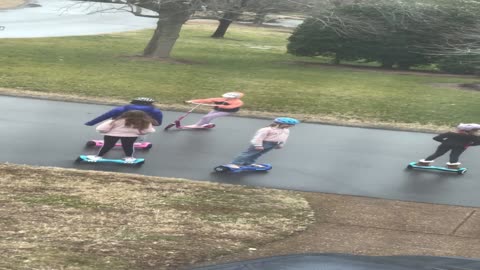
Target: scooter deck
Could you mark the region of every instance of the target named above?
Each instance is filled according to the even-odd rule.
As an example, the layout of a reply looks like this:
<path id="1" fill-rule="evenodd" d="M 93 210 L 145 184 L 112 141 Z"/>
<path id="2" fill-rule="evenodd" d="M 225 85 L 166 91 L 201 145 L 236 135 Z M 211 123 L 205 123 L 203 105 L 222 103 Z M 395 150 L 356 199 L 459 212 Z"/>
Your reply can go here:
<path id="1" fill-rule="evenodd" d="M 140 149 L 151 149 L 153 145 L 151 142 L 135 142 L 134 145 L 135 148 Z M 104 143 L 104 141 L 102 140 L 91 140 L 86 143 L 86 146 L 91 147 L 103 147 Z M 117 143 L 114 145 L 118 147 L 121 146 L 121 143 Z"/>
<path id="2" fill-rule="evenodd" d="M 258 164 L 262 166 L 263 167 L 255 166 L 241 166 L 238 168 L 234 168 L 230 166 L 226 165 L 221 165 L 214 168 L 214 171 L 217 172 L 223 173 L 226 172 L 230 172 L 235 173 L 253 171 L 268 171 L 272 169 L 272 165 L 268 164 Z"/>
<path id="3" fill-rule="evenodd" d="M 135 158 L 137 159 L 133 162 L 125 162 L 125 160 L 121 159 L 110 159 L 102 158 L 98 160 L 94 161 L 90 159 L 85 155 L 80 155 L 77 159 L 76 161 L 79 162 L 98 163 L 113 163 L 131 165 L 142 165 L 145 161 L 145 159 L 143 158 Z"/>
<path id="4" fill-rule="evenodd" d="M 197 127 L 193 127 L 183 126 L 175 127 L 178 129 L 185 129 L 202 130 L 210 129 L 216 126 L 214 125 L 216 124 L 209 124 L 211 125 L 206 125 Z"/>
<path id="5" fill-rule="evenodd" d="M 444 167 L 434 166 L 419 166 L 415 164 L 418 162 L 412 162 L 406 167 L 409 169 L 414 169 L 433 170 L 450 172 L 454 172 L 458 174 L 464 174 L 467 170 L 467 168 L 452 169 Z"/>

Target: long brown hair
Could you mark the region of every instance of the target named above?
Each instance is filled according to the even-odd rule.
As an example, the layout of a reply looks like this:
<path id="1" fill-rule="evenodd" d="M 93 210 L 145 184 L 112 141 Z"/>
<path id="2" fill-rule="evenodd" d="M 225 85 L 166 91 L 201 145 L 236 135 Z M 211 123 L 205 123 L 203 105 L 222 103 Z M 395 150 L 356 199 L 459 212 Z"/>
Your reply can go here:
<path id="1" fill-rule="evenodd" d="M 118 117 L 117 120 L 121 119 L 125 119 L 125 126 L 127 127 L 131 127 L 136 129 L 141 130 L 147 129 L 150 125 L 151 124 L 155 122 L 155 120 L 151 118 L 148 114 L 142 111 L 138 110 L 132 110 L 125 112 Z"/>

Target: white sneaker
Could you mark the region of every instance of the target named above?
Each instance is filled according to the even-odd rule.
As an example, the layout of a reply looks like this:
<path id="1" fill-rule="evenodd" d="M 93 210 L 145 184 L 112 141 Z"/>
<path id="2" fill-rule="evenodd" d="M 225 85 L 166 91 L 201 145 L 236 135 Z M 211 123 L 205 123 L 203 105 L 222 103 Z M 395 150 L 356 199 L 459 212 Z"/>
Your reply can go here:
<path id="1" fill-rule="evenodd" d="M 136 160 L 136 158 L 132 157 L 127 157 L 125 158 L 124 159 L 125 163 L 134 163 Z"/>
<path id="2" fill-rule="evenodd" d="M 421 159 L 415 164 L 418 166 L 430 166 L 431 164 L 432 162 L 433 164 L 434 160 L 429 160 Z"/>
<path id="3" fill-rule="evenodd" d="M 225 166 L 235 169 L 236 169 L 240 168 L 240 166 L 235 164 L 226 164 Z"/>
<path id="4" fill-rule="evenodd" d="M 255 163 L 248 165 L 250 166 L 262 168 L 264 167 L 264 166 L 260 164 L 256 164 Z"/>
<path id="5" fill-rule="evenodd" d="M 94 155 L 88 155 L 85 157 L 87 157 L 89 161 L 93 162 L 97 162 L 98 160 L 102 159 L 102 157 Z"/>
<path id="6" fill-rule="evenodd" d="M 459 169 L 461 164 L 460 162 L 454 163 L 447 162 L 447 164 L 446 162 L 447 168 L 452 169 Z"/>

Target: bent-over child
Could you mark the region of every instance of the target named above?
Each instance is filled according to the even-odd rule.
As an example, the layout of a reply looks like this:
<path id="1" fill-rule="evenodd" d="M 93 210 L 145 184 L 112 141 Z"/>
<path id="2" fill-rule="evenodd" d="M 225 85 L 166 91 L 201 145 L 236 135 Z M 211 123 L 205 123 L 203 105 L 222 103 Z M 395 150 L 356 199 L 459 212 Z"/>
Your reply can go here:
<path id="1" fill-rule="evenodd" d="M 480 138 L 476 134 L 479 129 L 480 131 L 480 124 L 461 124 L 457 126 L 456 131 L 443 133 L 432 138 L 441 143 L 437 148 L 435 152 L 429 156 L 425 158 L 418 161 L 417 164 L 419 166 L 430 166 L 430 164 L 434 162 L 435 159 L 441 156 L 450 151 L 449 162 L 447 162 L 447 167 L 451 169 L 458 169 L 461 164 L 459 160 L 460 155 L 470 146 L 480 145 Z"/>
<path id="2" fill-rule="evenodd" d="M 250 142 L 252 144 L 246 150 L 239 155 L 229 164 L 227 166 L 234 168 L 238 168 L 241 166 L 254 166 L 263 167 L 259 164 L 254 164 L 259 157 L 273 149 L 281 149 L 285 144 L 290 134 L 289 128 L 301 122 L 296 119 L 285 117 L 281 117 L 274 119 L 273 123 L 268 126 L 258 130 Z"/>

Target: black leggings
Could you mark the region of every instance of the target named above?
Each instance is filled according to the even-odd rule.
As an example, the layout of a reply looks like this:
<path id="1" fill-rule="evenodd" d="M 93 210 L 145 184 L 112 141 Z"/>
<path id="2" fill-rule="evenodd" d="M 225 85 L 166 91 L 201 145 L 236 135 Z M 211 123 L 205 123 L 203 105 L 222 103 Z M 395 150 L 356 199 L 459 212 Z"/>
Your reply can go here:
<path id="1" fill-rule="evenodd" d="M 463 146 L 457 146 L 441 144 L 442 145 L 439 145 L 435 153 L 424 159 L 427 160 L 433 160 L 443 155 L 449 151 L 451 149 L 449 162 L 452 163 L 457 163 L 459 159 L 459 156 L 465 151 L 465 147 Z"/>
<path id="2" fill-rule="evenodd" d="M 118 140 L 121 140 L 122 146 L 124 152 L 127 157 L 132 157 L 134 152 L 134 144 L 138 137 L 118 137 L 105 135 L 104 138 L 104 143 L 103 147 L 99 150 L 98 156 L 102 156 L 112 149 L 115 145 Z"/>

